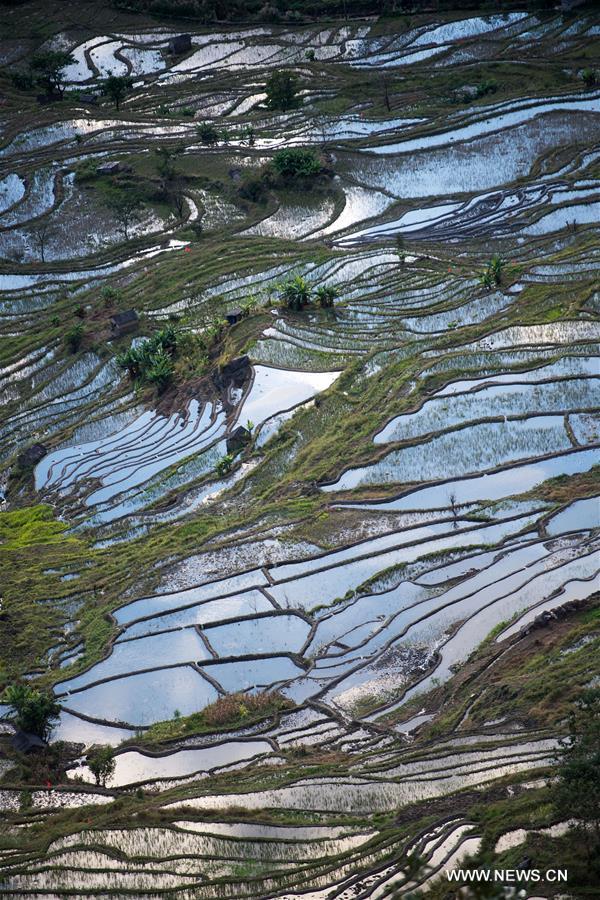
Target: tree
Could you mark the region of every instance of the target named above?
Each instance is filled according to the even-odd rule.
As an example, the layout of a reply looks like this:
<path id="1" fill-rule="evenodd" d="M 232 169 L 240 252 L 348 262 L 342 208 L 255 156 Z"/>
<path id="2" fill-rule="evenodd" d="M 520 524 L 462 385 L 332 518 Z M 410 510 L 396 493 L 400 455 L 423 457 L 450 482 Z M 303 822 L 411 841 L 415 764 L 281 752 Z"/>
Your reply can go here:
<path id="1" fill-rule="evenodd" d="M 289 309 L 296 311 L 302 310 L 310 301 L 311 291 L 308 281 L 300 275 L 296 275 L 277 286 L 282 300 Z"/>
<path id="2" fill-rule="evenodd" d="M 55 234 L 55 230 L 51 225 L 49 221 L 43 221 L 31 227 L 30 232 L 31 236 L 37 247 L 41 261 L 45 263 L 45 251 L 48 240 Z"/>
<path id="3" fill-rule="evenodd" d="M 600 859 L 600 688 L 584 690 L 569 719 L 569 736 L 562 744 L 558 754 L 559 762 L 558 778 L 553 791 L 554 805 L 557 813 L 567 819 L 574 818 L 579 822 L 576 828 L 586 849 L 589 862 Z"/>
<path id="4" fill-rule="evenodd" d="M 114 773 L 116 764 L 113 751 L 111 747 L 98 747 L 91 750 L 87 757 L 87 764 L 95 779 L 97 785 L 106 786 L 107 781 Z"/>
<path id="5" fill-rule="evenodd" d="M 208 146 L 213 146 L 217 144 L 219 139 L 219 133 L 216 127 L 210 123 L 201 123 L 197 128 L 197 133 L 199 138 L 202 143 Z"/>
<path id="6" fill-rule="evenodd" d="M 331 308 L 334 306 L 334 302 L 339 292 L 335 286 L 319 286 L 315 292 L 318 305 L 322 308 Z"/>
<path id="7" fill-rule="evenodd" d="M 118 76 L 111 74 L 105 79 L 101 89 L 102 94 L 112 100 L 117 110 L 118 110 L 121 102 L 131 89 L 133 84 L 132 79 L 128 76 Z"/>
<path id="8" fill-rule="evenodd" d="M 279 150 L 273 157 L 273 166 L 276 172 L 281 176 L 288 179 L 307 178 L 316 176 L 321 172 L 322 168 L 321 162 L 315 151 L 309 149 L 295 148 Z"/>
<path id="9" fill-rule="evenodd" d="M 64 336 L 64 340 L 67 347 L 71 353 L 76 353 L 80 347 L 82 343 L 84 335 L 84 329 L 82 324 L 78 323 L 66 332 Z"/>
<path id="10" fill-rule="evenodd" d="M 269 109 L 285 111 L 297 107 L 299 103 L 298 90 L 299 92 L 299 80 L 293 73 L 285 70 L 280 70 L 274 72 L 267 80 L 266 85 L 267 105 Z"/>
<path id="11" fill-rule="evenodd" d="M 151 364 L 146 373 L 146 379 L 150 384 L 155 384 L 159 392 L 162 392 L 172 380 L 174 373 L 174 365 L 170 356 L 164 349 L 159 349 L 153 356 Z"/>
<path id="12" fill-rule="evenodd" d="M 480 282 L 487 288 L 500 285 L 502 281 L 503 271 L 505 263 L 503 259 L 496 253 L 489 262 L 485 271 L 480 276 Z"/>
<path id="13" fill-rule="evenodd" d="M 47 741 L 54 723 L 60 712 L 60 707 L 52 695 L 40 691 L 26 684 L 17 684 L 7 687 L 1 700 L 9 707 L 9 714 L 15 721 L 18 728 L 36 735 L 42 739 Z"/>
<path id="14" fill-rule="evenodd" d="M 65 86 L 63 69 L 76 62 L 73 55 L 65 51 L 43 51 L 35 54 L 31 59 L 30 67 L 38 84 L 45 88 L 46 93 L 49 97 L 56 93 L 62 96 Z"/>
<path id="15" fill-rule="evenodd" d="M 113 189 L 106 193 L 106 204 L 119 223 L 119 227 L 126 241 L 129 237 L 129 231 L 134 222 L 139 222 L 141 219 L 141 213 L 143 206 L 143 200 L 141 195 L 138 191 L 130 189 Z"/>

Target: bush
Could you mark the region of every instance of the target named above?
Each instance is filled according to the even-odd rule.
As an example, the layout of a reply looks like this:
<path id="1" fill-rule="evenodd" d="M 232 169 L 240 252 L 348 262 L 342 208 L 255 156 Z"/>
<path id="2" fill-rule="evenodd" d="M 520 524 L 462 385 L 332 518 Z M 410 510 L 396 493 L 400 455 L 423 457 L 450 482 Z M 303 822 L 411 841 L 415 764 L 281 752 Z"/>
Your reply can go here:
<path id="1" fill-rule="evenodd" d="M 82 343 L 84 335 L 84 329 L 82 324 L 76 324 L 64 334 L 64 338 L 65 344 L 71 353 L 76 353 L 79 349 Z"/>
<path id="2" fill-rule="evenodd" d="M 233 454 L 229 453 L 219 459 L 215 467 L 216 475 L 223 476 L 228 474 L 231 470 L 233 464 L 234 458 Z"/>
<path id="3" fill-rule="evenodd" d="M 287 70 L 275 71 L 266 81 L 267 106 L 271 109 L 284 111 L 298 106 L 299 102 L 298 94 L 299 86 L 298 78 L 292 73 Z"/>
<path id="4" fill-rule="evenodd" d="M 489 262 L 485 271 L 480 276 L 480 283 L 487 288 L 491 288 L 500 285 L 502 281 L 503 271 L 505 263 L 503 259 L 496 253 Z"/>
<path id="5" fill-rule="evenodd" d="M 596 82 L 596 74 L 594 70 L 590 68 L 585 68 L 581 74 L 582 79 L 586 87 L 590 88 L 594 86 Z"/>
<path id="6" fill-rule="evenodd" d="M 315 151 L 307 149 L 297 148 L 279 150 L 273 157 L 273 167 L 277 173 L 284 178 L 290 179 L 307 178 L 313 177 L 319 174 L 322 169 L 322 165 Z"/>
<path id="7" fill-rule="evenodd" d="M 281 300 L 290 309 L 296 311 L 300 311 L 310 302 L 311 296 L 311 289 L 307 280 L 299 274 L 288 279 L 277 286 Z"/>
<path id="8" fill-rule="evenodd" d="M 24 731 L 32 733 L 45 740 L 48 739 L 53 723 L 58 717 L 60 710 L 60 706 L 51 695 L 39 691 L 26 684 L 19 684 L 8 687 L 1 699 L 9 708 L 9 714 L 15 721 L 18 727 Z"/>
<path id="9" fill-rule="evenodd" d="M 172 380 L 174 373 L 174 364 L 173 360 L 177 353 L 180 339 L 176 330 L 172 325 L 168 325 L 149 339 L 128 350 L 117 357 L 117 364 L 128 371 L 131 378 L 137 380 L 142 384 L 147 383 L 156 385 L 159 391 L 163 391 Z"/>
<path id="10" fill-rule="evenodd" d="M 202 143 L 209 146 L 213 146 L 217 144 L 219 139 L 219 133 L 216 127 L 210 123 L 202 123 L 197 128 L 197 133 L 199 138 Z"/>
<path id="11" fill-rule="evenodd" d="M 84 183 L 92 180 L 97 177 L 97 162 L 92 158 L 83 161 L 75 167 L 75 183 Z"/>
<path id="12" fill-rule="evenodd" d="M 322 308 L 333 308 L 335 299 L 338 295 L 338 291 L 336 287 L 332 286 L 320 286 L 316 291 L 316 297 L 318 305 Z"/>
<path id="13" fill-rule="evenodd" d="M 261 177 L 255 176 L 247 176 L 243 181 L 238 190 L 239 195 L 244 199 L 254 203 L 259 203 L 264 202 L 267 188 L 265 182 Z"/>
<path id="14" fill-rule="evenodd" d="M 487 95 L 496 93 L 498 89 L 498 82 L 494 79 L 490 79 L 480 82 L 477 86 L 477 98 L 483 97 Z"/>

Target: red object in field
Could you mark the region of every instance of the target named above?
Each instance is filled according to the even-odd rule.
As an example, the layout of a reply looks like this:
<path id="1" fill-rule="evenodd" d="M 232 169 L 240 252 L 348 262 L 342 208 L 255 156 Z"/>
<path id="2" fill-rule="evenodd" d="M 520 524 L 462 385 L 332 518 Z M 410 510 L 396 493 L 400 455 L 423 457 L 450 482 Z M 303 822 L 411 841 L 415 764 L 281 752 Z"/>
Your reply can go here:
<path id="1" fill-rule="evenodd" d="M 47 788 L 52 788 L 52 785 L 50 781 L 48 779 L 46 783 Z"/>
<path id="2" fill-rule="evenodd" d="M 185 247 L 185 252 L 191 252 L 191 248 L 189 247 Z"/>

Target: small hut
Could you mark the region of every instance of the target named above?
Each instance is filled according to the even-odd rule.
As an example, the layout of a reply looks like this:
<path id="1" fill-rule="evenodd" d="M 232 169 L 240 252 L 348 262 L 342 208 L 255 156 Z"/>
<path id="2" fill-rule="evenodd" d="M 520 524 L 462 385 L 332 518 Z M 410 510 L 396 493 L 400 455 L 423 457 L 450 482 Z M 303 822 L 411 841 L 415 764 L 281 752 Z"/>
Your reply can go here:
<path id="1" fill-rule="evenodd" d="M 11 743 L 14 750 L 20 753 L 27 754 L 42 752 L 46 750 L 48 746 L 46 742 L 38 736 L 32 733 L 21 730 L 19 730 L 11 737 Z"/>
<path id="2" fill-rule="evenodd" d="M 251 434 L 249 430 L 243 426 L 237 426 L 227 438 L 226 443 L 227 453 L 235 454 L 251 441 Z"/>
<path id="3" fill-rule="evenodd" d="M 192 46 L 190 34 L 181 34 L 171 38 L 168 43 L 168 52 L 172 55 L 180 55 L 189 51 Z"/>
<path id="4" fill-rule="evenodd" d="M 243 314 L 241 308 L 235 308 L 228 312 L 225 317 L 229 325 L 232 326 L 238 323 L 241 319 Z"/>
<path id="5" fill-rule="evenodd" d="M 118 337 L 124 334 L 135 330 L 138 324 L 138 316 L 135 310 L 131 309 L 123 312 L 117 313 L 110 318 L 110 325 L 113 336 Z"/>

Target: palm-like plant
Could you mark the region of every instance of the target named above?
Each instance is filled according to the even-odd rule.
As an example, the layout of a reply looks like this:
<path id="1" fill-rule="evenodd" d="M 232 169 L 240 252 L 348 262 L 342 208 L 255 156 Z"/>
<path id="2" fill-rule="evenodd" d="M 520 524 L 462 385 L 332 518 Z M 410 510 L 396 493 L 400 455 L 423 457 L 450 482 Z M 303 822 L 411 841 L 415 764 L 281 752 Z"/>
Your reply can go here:
<path id="1" fill-rule="evenodd" d="M 335 300 L 339 294 L 338 289 L 334 286 L 321 286 L 315 291 L 318 305 L 322 308 L 333 308 Z"/>
<path id="2" fill-rule="evenodd" d="M 307 305 L 310 300 L 311 294 L 310 284 L 305 278 L 298 274 L 290 278 L 278 285 L 278 289 L 281 299 L 289 309 L 296 311 L 300 311 Z"/>

